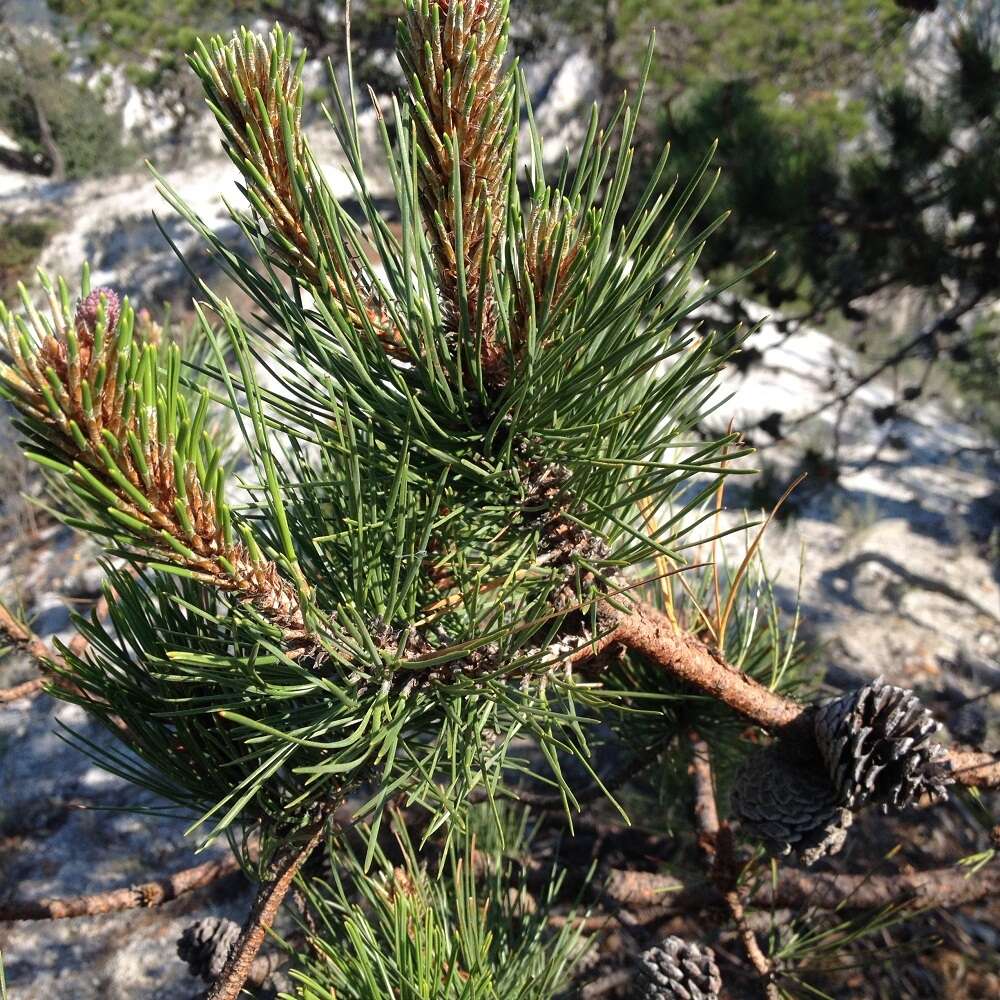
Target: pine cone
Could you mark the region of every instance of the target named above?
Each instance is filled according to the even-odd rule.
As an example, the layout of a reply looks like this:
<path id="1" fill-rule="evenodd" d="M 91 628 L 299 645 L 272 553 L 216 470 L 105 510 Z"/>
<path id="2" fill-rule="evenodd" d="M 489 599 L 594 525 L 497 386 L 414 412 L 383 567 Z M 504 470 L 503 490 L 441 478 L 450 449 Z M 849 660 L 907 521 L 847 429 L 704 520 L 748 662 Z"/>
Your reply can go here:
<path id="1" fill-rule="evenodd" d="M 731 794 L 731 808 L 747 831 L 765 841 L 772 853 L 785 855 L 794 850 L 807 866 L 825 856 L 839 852 L 854 815 L 838 801 L 838 793 L 818 762 L 801 761 L 793 748 L 787 748 L 779 741 L 750 755 L 738 774 Z"/>
<path id="2" fill-rule="evenodd" d="M 191 975 L 210 983 L 220 975 L 230 952 L 238 940 L 241 930 L 240 926 L 230 919 L 210 917 L 198 921 L 186 928 L 178 940 L 177 949 L 178 956 L 187 963 Z"/>
<path id="3" fill-rule="evenodd" d="M 722 986 L 720 974 L 711 949 L 682 939 L 676 936 L 671 936 L 638 956 L 632 987 L 632 1000 L 717 1000 Z"/>
<path id="4" fill-rule="evenodd" d="M 841 804 L 853 810 L 870 801 L 880 803 L 884 810 L 905 808 L 926 793 L 936 801 L 947 797 L 946 786 L 953 780 L 946 750 L 932 739 L 941 726 L 910 691 L 884 683 L 880 677 L 856 691 L 826 703 L 816 711 L 814 724 L 817 743 L 839 795 Z"/>

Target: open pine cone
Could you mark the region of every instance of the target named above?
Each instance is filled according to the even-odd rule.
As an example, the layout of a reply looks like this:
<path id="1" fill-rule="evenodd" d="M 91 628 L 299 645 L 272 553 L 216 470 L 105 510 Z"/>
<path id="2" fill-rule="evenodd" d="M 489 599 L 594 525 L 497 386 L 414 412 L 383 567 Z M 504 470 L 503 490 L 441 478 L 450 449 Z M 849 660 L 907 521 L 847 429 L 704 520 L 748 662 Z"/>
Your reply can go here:
<path id="1" fill-rule="evenodd" d="M 856 691 L 828 702 L 817 710 L 814 723 L 816 740 L 842 804 L 853 810 L 871 801 L 881 804 L 884 810 L 905 808 L 926 793 L 937 801 L 947 797 L 946 785 L 953 780 L 946 750 L 932 739 L 941 726 L 910 691 L 884 683 L 880 677 Z"/>
<path id="2" fill-rule="evenodd" d="M 717 1000 L 722 986 L 721 977 L 711 949 L 682 939 L 676 936 L 671 936 L 638 956 L 632 987 L 632 1000 Z"/>
<path id="3" fill-rule="evenodd" d="M 241 927 L 230 919 L 210 917 L 200 920 L 185 928 L 177 944 L 177 954 L 188 966 L 190 974 L 207 982 L 212 982 L 220 975 L 230 952 L 240 936 Z"/>
<path id="4" fill-rule="evenodd" d="M 761 749 L 750 755 L 736 777 L 731 798 L 732 810 L 746 830 L 764 840 L 773 853 L 783 855 L 795 851 L 807 865 L 840 850 L 853 819 L 852 811 L 840 804 L 838 792 L 818 763 L 800 761 L 792 750 L 779 742 Z"/>

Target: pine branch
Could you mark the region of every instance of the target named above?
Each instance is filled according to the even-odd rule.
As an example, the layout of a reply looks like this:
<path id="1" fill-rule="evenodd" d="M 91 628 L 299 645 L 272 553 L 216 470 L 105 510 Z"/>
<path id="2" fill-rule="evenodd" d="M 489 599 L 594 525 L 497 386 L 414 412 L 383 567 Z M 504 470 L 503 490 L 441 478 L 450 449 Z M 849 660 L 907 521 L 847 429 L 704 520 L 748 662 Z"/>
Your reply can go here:
<path id="1" fill-rule="evenodd" d="M 479 362 L 487 382 L 493 381 L 506 362 L 506 350 L 498 341 L 496 303 L 489 272 L 505 229 L 513 122 L 513 83 L 510 71 L 502 66 L 507 44 L 507 0 L 406 0 L 404 17 L 400 21 L 397 52 L 408 82 L 420 149 L 420 203 L 439 274 L 440 290 L 448 331 L 481 342 Z"/>
<path id="2" fill-rule="evenodd" d="M 220 880 L 239 870 L 239 864 L 233 856 L 221 860 L 209 862 L 173 873 L 164 877 L 122 889 L 67 898 L 50 898 L 33 901 L 16 898 L 0 904 L 0 922 L 19 921 L 52 920 L 94 916 L 134 909 L 155 907 Z"/>
<path id="3" fill-rule="evenodd" d="M 0 601 L 0 634 L 7 636 L 8 640 L 30 657 L 39 672 L 39 676 L 15 687 L 0 691 L 0 704 L 10 703 L 22 697 L 32 696 L 42 690 L 47 682 L 69 694 L 85 698 L 86 694 L 68 678 L 60 674 L 67 666 L 64 659 L 43 640 L 31 631 L 27 624 L 17 619 L 4 604 Z"/>
<path id="4" fill-rule="evenodd" d="M 831 910 L 873 910 L 888 906 L 912 906 L 916 908 L 956 908 L 1000 895 L 1000 866 L 994 864 L 973 875 L 954 866 L 884 875 L 868 873 L 815 873 L 782 867 L 774 884 L 768 879 L 763 880 L 751 890 L 748 900 L 755 907 Z M 717 890 L 700 883 L 686 883 L 676 877 L 646 872 L 615 869 L 601 888 L 607 897 L 627 906 L 661 906 L 664 912 L 686 912 L 715 908 L 725 903 Z"/>
<path id="5" fill-rule="evenodd" d="M 9 703 L 24 697 L 32 697 L 43 690 L 46 682 L 54 682 L 65 691 L 83 696 L 83 692 L 65 676 L 54 674 L 49 664 L 55 665 L 60 671 L 65 671 L 67 666 L 63 657 L 30 630 L 27 624 L 17 619 L 4 604 L 0 601 L 0 634 L 6 635 L 9 641 L 30 657 L 40 676 L 13 687 L 0 690 L 0 704 Z M 75 656 L 82 656 L 89 644 L 84 636 L 77 632 L 69 642 L 69 649 Z M 99 617 L 105 617 L 108 609 L 106 597 L 102 595 L 93 612 Z"/>
<path id="6" fill-rule="evenodd" d="M 692 732 L 690 738 L 692 749 L 691 771 L 694 788 L 694 810 L 696 825 L 700 835 L 700 846 L 711 861 L 717 850 L 716 840 L 720 826 L 709 747 L 705 741 L 696 733 Z"/>
<path id="7" fill-rule="evenodd" d="M 44 671 L 46 661 L 58 662 L 58 655 L 39 637 L 33 633 L 27 624 L 17 619 L 4 604 L 0 601 L 0 634 L 4 635 L 15 646 L 32 658 L 39 670 Z"/>
<path id="8" fill-rule="evenodd" d="M 623 614 L 612 608 L 608 614 L 619 614 L 619 624 L 605 636 L 607 643 L 618 642 L 662 667 L 679 680 L 725 704 L 749 720 L 772 733 L 795 739 L 812 740 L 812 708 L 772 691 L 726 661 L 697 638 L 679 630 L 657 610 L 647 605 L 637 605 L 635 610 Z M 1000 787 L 1000 761 L 993 754 L 951 749 L 948 753 L 953 778 L 962 785 L 986 788 Z"/>
<path id="9" fill-rule="evenodd" d="M 51 310 L 47 317 L 36 311 L 22 288 L 26 320 L 0 305 L 0 326 L 13 363 L 0 366 L 0 390 L 22 414 L 21 426 L 33 448 L 26 455 L 63 478 L 85 510 L 99 519 L 100 524 L 68 518 L 71 525 L 103 534 L 169 569 L 200 579 L 249 603 L 286 632 L 299 633 L 305 628 L 296 590 L 260 552 L 249 531 L 235 523 L 224 496 L 225 478 L 220 449 L 212 443 L 205 426 L 209 399 L 203 392 L 193 413 L 180 389 L 181 361 L 179 348 L 137 340 L 133 309 L 109 289 L 90 290 L 86 272 L 82 298 L 72 310 L 67 286 L 60 280 L 57 289 L 43 276 Z"/>
<path id="10" fill-rule="evenodd" d="M 224 964 L 235 938 L 241 932 L 238 924 L 225 918 L 210 917 L 204 918 L 185 928 L 177 943 L 178 957 L 187 964 L 190 974 L 210 983 L 215 979 L 218 971 Z M 309 936 L 301 932 L 294 932 L 284 940 L 285 949 L 268 951 L 256 957 L 246 981 L 246 987 L 262 987 L 273 974 L 288 963 L 295 953 L 307 945 Z"/>
<path id="11" fill-rule="evenodd" d="M 322 840 L 329 816 L 335 810 L 331 807 L 324 810 L 319 820 L 308 830 L 305 844 L 291 843 L 281 851 L 273 863 L 271 877 L 259 890 L 252 908 L 243 926 L 241 933 L 216 981 L 205 995 L 206 1000 L 236 1000 L 253 971 L 256 957 L 285 897 L 288 893 L 300 869 Z"/>
<path id="12" fill-rule="evenodd" d="M 356 329 L 371 328 L 388 352 L 399 358 L 407 355 L 387 313 L 371 290 L 363 287 L 354 249 L 345 238 L 343 213 L 318 170 L 301 127 L 303 92 L 301 76 L 306 54 L 304 50 L 295 61 L 292 37 L 275 25 L 267 41 L 244 28 L 229 41 L 216 35 L 206 45 L 199 40 L 189 63 L 202 82 L 208 103 L 224 133 L 224 148 L 245 179 L 244 193 L 269 233 L 266 252 L 287 273 L 311 288 L 328 306 L 341 312 Z"/>
<path id="13" fill-rule="evenodd" d="M 23 698 L 30 698 L 42 691 L 45 681 L 44 677 L 38 677 L 24 682 L 20 684 L 5 688 L 0 689 L 0 704 L 7 704 Z"/>
<path id="14" fill-rule="evenodd" d="M 772 964 L 761 948 L 755 933 L 746 916 L 745 903 L 749 893 L 738 885 L 739 867 L 736 857 L 732 830 L 728 824 L 722 824 L 716 838 L 717 852 L 716 877 L 722 889 L 726 904 L 737 930 L 745 952 L 760 980 L 760 984 L 766 1000 L 780 1000 L 780 992 L 774 980 L 775 976 Z"/>
<path id="15" fill-rule="evenodd" d="M 765 687 L 737 668 L 727 663 L 708 646 L 693 636 L 676 628 L 668 619 L 651 606 L 643 605 L 623 615 L 619 614 L 620 621 L 612 633 L 614 640 L 663 667 L 679 680 L 716 699 L 774 734 L 801 735 L 808 731 L 808 708 Z"/>
<path id="16" fill-rule="evenodd" d="M 780 993 L 774 979 L 774 972 L 770 962 L 761 949 L 754 932 L 746 918 L 745 908 L 746 890 L 740 887 L 741 867 L 737 860 L 732 832 L 728 823 L 720 823 L 717 808 L 710 750 L 707 743 L 695 733 L 691 733 L 692 769 L 695 797 L 695 817 L 701 846 L 711 867 L 712 879 L 723 898 L 738 932 L 746 954 L 758 975 L 766 1000 L 779 1000 Z"/>

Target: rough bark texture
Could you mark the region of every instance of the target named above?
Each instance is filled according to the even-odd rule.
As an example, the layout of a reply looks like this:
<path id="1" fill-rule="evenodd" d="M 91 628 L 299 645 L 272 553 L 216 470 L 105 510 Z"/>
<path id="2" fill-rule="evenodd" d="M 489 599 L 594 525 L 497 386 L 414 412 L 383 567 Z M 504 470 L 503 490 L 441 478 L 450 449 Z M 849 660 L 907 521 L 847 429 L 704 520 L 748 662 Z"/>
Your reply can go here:
<path id="1" fill-rule="evenodd" d="M 32 659 L 39 673 L 39 677 L 15 688 L 0 691 L 0 704 L 8 703 L 20 697 L 33 694 L 42 688 L 46 682 L 52 682 L 57 689 L 84 702 L 95 701 L 90 695 L 68 678 L 54 672 L 50 666 L 65 667 L 65 660 L 45 642 L 12 616 L 5 606 L 0 603 L 0 635 L 4 635 Z M 127 732 L 127 728 L 119 716 L 108 716 L 108 721 L 121 732 Z M 76 646 L 77 655 L 81 655 L 86 648 L 86 640 Z"/>
<path id="2" fill-rule="evenodd" d="M 106 892 L 59 899 L 44 899 L 33 901 L 15 899 L 0 905 L 0 921 L 64 919 L 118 912 L 125 910 L 157 906 L 237 872 L 239 866 L 235 858 L 230 857 L 183 870 L 156 880 Z"/>
<path id="3" fill-rule="evenodd" d="M 725 661 L 694 636 L 680 631 L 663 615 L 650 606 L 638 606 L 636 611 L 621 616 L 618 626 L 603 642 L 605 648 L 613 642 L 618 642 L 661 666 L 679 680 L 720 701 L 774 735 L 811 740 L 812 706 L 804 705 L 768 689 Z M 992 753 L 949 749 L 949 758 L 957 783 L 979 787 L 1000 787 L 1000 759 Z"/>
<path id="4" fill-rule="evenodd" d="M 771 964 L 761 948 L 755 934 L 746 917 L 744 903 L 748 892 L 739 885 L 741 869 L 736 852 L 734 839 L 728 823 L 720 823 L 715 793 L 713 772 L 708 744 L 696 733 L 691 733 L 693 755 L 692 768 L 695 800 L 694 809 L 700 844 L 710 865 L 712 878 L 728 909 L 748 958 L 758 975 L 761 989 L 767 1000 L 781 1000 Z"/>
<path id="5" fill-rule="evenodd" d="M 38 693 L 42 688 L 44 684 L 44 678 L 38 677 L 12 687 L 0 689 L 0 704 L 12 702 L 22 698 L 30 697 Z"/>
<path id="6" fill-rule="evenodd" d="M 805 732 L 805 707 L 762 686 L 744 673 L 728 664 L 693 636 L 679 631 L 664 617 L 648 608 L 623 616 L 615 633 L 615 639 L 630 649 L 665 667 L 677 679 L 722 702 L 776 735 Z"/>
<path id="7" fill-rule="evenodd" d="M 894 904 L 913 904 L 920 907 L 953 908 L 1000 895 L 1000 866 L 992 865 L 973 876 L 959 868 L 947 867 L 918 872 L 889 875 L 813 873 L 783 868 L 776 886 L 767 881 L 753 889 L 750 900 L 754 905 L 794 909 L 808 907 L 829 911 L 840 907 L 850 910 L 867 910 Z M 717 891 L 702 884 L 686 884 L 675 877 L 640 871 L 613 870 L 604 889 L 607 897 L 630 907 L 660 905 L 664 910 L 685 912 L 724 906 L 724 900 Z"/>
<path id="8" fill-rule="evenodd" d="M 44 661 L 49 660 L 60 662 L 59 658 L 45 643 L 12 615 L 4 605 L 0 603 L 0 633 L 6 636 L 10 642 L 21 649 L 35 660 L 39 668 L 44 671 Z"/>
<path id="9" fill-rule="evenodd" d="M 708 745 L 697 733 L 691 733 L 691 739 L 693 755 L 691 769 L 694 788 L 694 806 L 695 820 L 699 835 L 700 845 L 710 860 L 715 854 L 715 842 L 720 826 L 714 787 L 714 783 Z"/>
<path id="10" fill-rule="evenodd" d="M 255 959 L 284 899 L 301 867 L 319 843 L 325 831 L 328 814 L 324 813 L 323 817 L 315 824 L 305 844 L 289 845 L 275 861 L 271 878 L 262 885 L 237 941 L 219 977 L 205 995 L 205 1000 L 236 1000 L 254 970 Z"/>

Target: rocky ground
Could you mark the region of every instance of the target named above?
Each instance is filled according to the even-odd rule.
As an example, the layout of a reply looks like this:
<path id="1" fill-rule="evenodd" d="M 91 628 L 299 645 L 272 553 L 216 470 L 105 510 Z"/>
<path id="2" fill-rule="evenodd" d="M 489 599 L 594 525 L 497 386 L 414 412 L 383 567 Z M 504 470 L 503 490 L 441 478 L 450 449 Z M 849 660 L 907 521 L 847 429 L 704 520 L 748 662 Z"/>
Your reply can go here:
<path id="1" fill-rule="evenodd" d="M 871 676 L 880 673 L 899 683 L 959 686 L 969 694 L 1000 685 L 1000 482 L 995 454 L 973 429 L 959 424 L 937 403 L 921 408 L 918 420 L 900 421 L 887 436 L 871 416 L 894 399 L 894 389 L 876 382 L 857 392 L 843 418 L 837 470 L 820 459 L 809 460 L 810 448 L 832 439 L 836 414 L 830 409 L 776 441 L 766 429 L 780 412 L 784 428 L 794 428 L 795 417 L 812 411 L 819 395 L 860 366 L 857 356 L 819 331 L 802 331 L 787 339 L 762 315 L 762 328 L 749 342 L 761 355 L 745 373 L 728 376 L 733 395 L 714 418 L 743 429 L 760 450 L 751 463 L 765 471 L 752 488 L 733 492 L 730 500 L 775 500 L 800 470 L 808 475 L 789 502 L 792 514 L 769 527 L 764 548 L 767 563 L 789 605 L 798 589 L 806 631 L 823 649 L 822 658 L 833 681 L 849 674 Z"/>
<path id="2" fill-rule="evenodd" d="M 835 482 L 819 466 L 795 496 L 793 515 L 771 526 L 764 544 L 768 565 L 788 606 L 799 593 L 803 622 L 833 683 L 846 684 L 877 674 L 942 695 L 942 714 L 953 721 L 960 699 L 1000 688 L 1000 569 L 997 558 L 1000 488 L 995 464 L 972 428 L 962 427 L 931 406 L 885 441 L 870 411 L 891 399 L 889 386 L 867 386 L 843 421 L 842 462 Z M 90 763 L 65 737 L 101 739 L 79 710 L 42 696 L 0 707 L 0 897 L 14 893 L 32 898 L 100 891 L 197 863 L 183 817 L 166 819 L 140 812 L 157 804 Z M 141 997 L 181 1000 L 196 992 L 173 948 L 181 928 L 203 914 L 244 912 L 246 892 L 237 879 L 162 908 L 88 920 L 0 925 L 0 942 L 12 999 L 37 1000 L 56 995 L 81 1000 Z M 42 265 L 71 275 L 86 256 L 94 262 L 96 281 L 116 284 L 146 303 L 177 296 L 182 273 L 161 240 L 150 212 L 162 212 L 162 224 L 183 249 L 194 251 L 196 240 L 164 206 L 149 175 L 59 186 L 0 182 L 0 213 L 19 214 L 45 203 L 60 215 L 61 228 L 43 255 Z M 857 361 L 832 339 L 815 330 L 784 340 L 774 324 L 766 321 L 751 343 L 760 353 L 753 365 L 726 382 L 732 397 L 714 418 L 746 430 L 758 446 L 767 484 L 780 495 L 811 443 L 834 434 L 831 415 L 820 415 L 776 442 L 768 416 L 780 411 L 785 426 L 814 407 L 818 392 Z M 93 602 L 100 586 L 91 551 L 17 499 L 20 488 L 31 489 L 31 476 L 22 472 L 10 439 L 0 435 L 0 519 L 0 596 L 23 605 L 43 638 L 70 637 L 69 610 Z M 221 197 L 236 197 L 233 168 L 215 154 L 169 171 L 168 180 L 214 228 L 231 228 Z M 572 134 L 570 106 L 586 79 L 586 66 L 554 61 L 530 69 L 544 131 L 566 142 Z M 339 191 L 350 194 L 329 139 L 319 139 L 317 151 Z M 27 665 L 13 657 L 0 663 L 0 687 L 27 676 Z M 746 487 L 729 491 L 730 508 L 763 499 Z M 974 704 L 985 719 L 997 705 L 985 697 Z"/>

